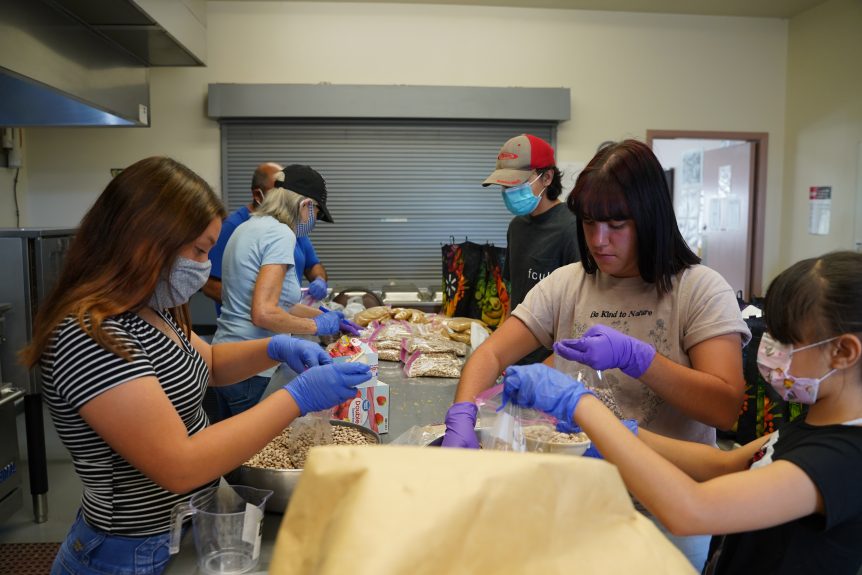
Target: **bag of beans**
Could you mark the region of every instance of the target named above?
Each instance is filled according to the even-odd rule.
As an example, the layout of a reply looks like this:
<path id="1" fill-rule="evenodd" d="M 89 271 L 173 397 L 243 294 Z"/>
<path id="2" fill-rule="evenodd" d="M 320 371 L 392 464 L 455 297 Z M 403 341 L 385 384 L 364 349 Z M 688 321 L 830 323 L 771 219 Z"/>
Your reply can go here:
<path id="1" fill-rule="evenodd" d="M 462 361 L 453 354 L 449 353 L 424 353 L 420 351 L 416 351 L 405 358 L 404 373 L 408 378 L 425 377 L 459 378 L 461 373 Z"/>

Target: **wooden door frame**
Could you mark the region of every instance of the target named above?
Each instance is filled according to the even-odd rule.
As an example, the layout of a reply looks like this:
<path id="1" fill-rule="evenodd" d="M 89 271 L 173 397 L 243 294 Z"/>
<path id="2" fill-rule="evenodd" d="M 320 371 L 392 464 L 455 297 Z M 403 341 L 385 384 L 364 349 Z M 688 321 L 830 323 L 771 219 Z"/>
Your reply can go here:
<path id="1" fill-rule="evenodd" d="M 755 174 L 755 184 L 750 204 L 749 225 L 751 229 L 748 252 L 749 260 L 748 286 L 746 290 L 750 297 L 762 295 L 763 262 L 764 252 L 768 142 L 768 133 L 760 132 L 700 131 L 676 130 L 656 130 L 648 129 L 646 133 L 647 144 L 652 148 L 654 139 L 688 139 L 733 140 L 746 141 L 755 144 L 755 164 L 752 168 Z"/>

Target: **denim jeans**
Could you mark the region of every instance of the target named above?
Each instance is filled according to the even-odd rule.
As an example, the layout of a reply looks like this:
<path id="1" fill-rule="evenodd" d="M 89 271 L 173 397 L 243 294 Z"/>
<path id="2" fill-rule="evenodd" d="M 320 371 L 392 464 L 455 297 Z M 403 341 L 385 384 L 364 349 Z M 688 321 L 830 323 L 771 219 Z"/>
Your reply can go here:
<path id="1" fill-rule="evenodd" d="M 659 529 L 686 557 L 699 573 L 701 573 L 707 560 L 711 537 L 710 535 L 685 536 L 678 536 L 671 534 L 655 517 L 649 517 Z"/>
<path id="2" fill-rule="evenodd" d="M 240 413 L 256 405 L 260 400 L 270 381 L 270 377 L 253 376 L 247 379 L 231 385 L 211 388 L 215 391 L 218 403 L 219 421 Z"/>
<path id="3" fill-rule="evenodd" d="M 166 533 L 151 536 L 137 537 L 118 536 L 98 530 L 88 525 L 80 512 L 60 548 L 52 566 L 51 575 L 158 575 L 163 572 L 170 558 L 169 548 L 170 534 Z"/>

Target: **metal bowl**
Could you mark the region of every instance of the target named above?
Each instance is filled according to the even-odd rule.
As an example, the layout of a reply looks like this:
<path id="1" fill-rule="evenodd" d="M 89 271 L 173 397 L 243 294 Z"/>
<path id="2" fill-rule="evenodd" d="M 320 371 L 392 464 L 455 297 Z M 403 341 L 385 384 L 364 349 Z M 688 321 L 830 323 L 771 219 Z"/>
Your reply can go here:
<path id="1" fill-rule="evenodd" d="M 244 485 L 262 489 L 272 490 L 273 494 L 267 501 L 265 509 L 269 512 L 278 513 L 284 513 L 290 498 L 303 470 L 299 469 L 275 469 L 254 467 L 243 465 L 226 475 L 227 482 L 234 485 Z M 375 432 L 365 427 L 350 422 L 339 420 L 330 420 L 331 426 L 341 426 L 354 428 L 361 433 L 373 444 L 380 444 L 380 436 Z"/>

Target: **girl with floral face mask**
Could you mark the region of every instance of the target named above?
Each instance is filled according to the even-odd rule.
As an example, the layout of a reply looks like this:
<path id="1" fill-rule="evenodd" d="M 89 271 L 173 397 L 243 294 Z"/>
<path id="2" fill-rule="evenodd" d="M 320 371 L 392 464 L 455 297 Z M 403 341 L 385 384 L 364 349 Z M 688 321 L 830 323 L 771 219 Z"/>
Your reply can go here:
<path id="1" fill-rule="evenodd" d="M 604 458 L 617 466 L 629 490 L 675 534 L 724 534 L 721 544 L 704 571 L 708 573 L 818 573 L 857 575 L 862 563 L 862 349 L 862 253 L 837 252 L 796 263 L 773 280 L 766 297 L 764 315 L 769 333 L 763 338 L 757 358 L 763 374 L 784 398 L 809 404 L 808 414 L 780 427 L 776 432 L 731 451 L 675 440 L 641 429 L 632 434 L 609 410 L 578 382 L 543 365 L 510 367 L 504 378 L 504 391 L 515 404 L 541 409 L 584 429 Z"/>

